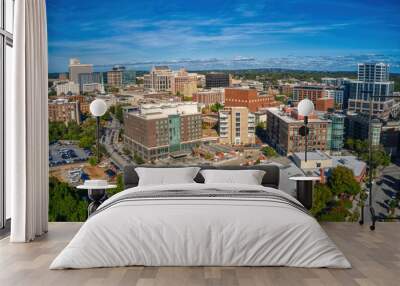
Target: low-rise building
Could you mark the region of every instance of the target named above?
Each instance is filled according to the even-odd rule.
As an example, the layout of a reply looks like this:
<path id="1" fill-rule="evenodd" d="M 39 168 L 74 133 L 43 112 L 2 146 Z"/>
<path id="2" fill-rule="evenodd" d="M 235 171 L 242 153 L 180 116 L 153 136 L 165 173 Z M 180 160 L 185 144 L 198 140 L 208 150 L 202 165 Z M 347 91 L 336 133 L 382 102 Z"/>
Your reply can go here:
<path id="1" fill-rule="evenodd" d="M 295 164 L 306 173 L 310 173 L 316 176 L 321 176 L 321 181 L 326 182 L 332 172 L 332 169 L 341 166 L 345 167 L 352 170 L 355 179 L 360 183 L 366 175 L 367 165 L 366 163 L 358 159 L 354 156 L 332 156 L 320 151 L 313 151 L 307 153 L 307 163 L 305 160 L 305 156 L 304 152 L 297 152 L 293 154 L 292 158 Z"/>
<path id="2" fill-rule="evenodd" d="M 310 152 L 307 152 L 307 161 L 305 161 L 305 153 L 303 152 L 295 152 L 292 157 L 294 162 L 299 168 L 303 170 L 312 169 L 329 168 L 333 166 L 332 162 L 332 158 L 327 154 L 318 150 Z"/>
<path id="3" fill-rule="evenodd" d="M 321 111 L 325 112 L 329 110 L 333 110 L 335 107 L 334 98 L 324 97 L 322 98 L 320 98 L 316 99 L 315 106 L 315 110 L 320 111 Z"/>
<path id="4" fill-rule="evenodd" d="M 224 104 L 225 100 L 225 94 L 224 89 L 218 88 L 220 89 L 215 89 L 199 91 L 193 94 L 192 100 L 201 104 L 204 104 L 205 106 L 209 106 L 217 103 Z"/>
<path id="5" fill-rule="evenodd" d="M 148 161 L 166 158 L 171 155 L 178 153 L 190 153 L 194 147 L 198 146 L 201 142 L 202 132 L 202 126 L 201 113 L 198 112 L 197 103 L 183 103 L 146 104 L 141 106 L 139 113 L 126 113 L 124 117 L 124 144 L 130 150 Z"/>
<path id="6" fill-rule="evenodd" d="M 247 107 L 226 107 L 221 111 L 219 113 L 219 129 L 220 143 L 234 145 L 238 145 L 255 144 L 255 115 L 249 111 Z"/>
<path id="7" fill-rule="evenodd" d="M 299 86 L 295 86 L 293 89 L 293 101 L 295 102 L 299 102 L 304 99 L 306 98 L 310 99 L 316 106 L 317 99 L 321 98 L 326 97 L 325 92 L 325 88 L 324 86 L 316 85 L 301 85 Z"/>
<path id="8" fill-rule="evenodd" d="M 79 94 L 80 90 L 79 88 L 79 84 L 72 81 L 63 81 L 56 84 L 56 90 L 57 96 L 71 94 L 75 94 L 75 95 Z"/>

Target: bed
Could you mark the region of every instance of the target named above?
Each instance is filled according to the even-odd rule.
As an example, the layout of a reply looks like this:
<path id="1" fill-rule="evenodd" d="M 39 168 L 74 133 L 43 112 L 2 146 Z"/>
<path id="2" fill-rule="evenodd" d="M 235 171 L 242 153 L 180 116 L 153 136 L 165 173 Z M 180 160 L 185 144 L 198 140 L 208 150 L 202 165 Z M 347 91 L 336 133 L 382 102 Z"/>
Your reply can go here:
<path id="1" fill-rule="evenodd" d="M 343 254 L 330 239 L 318 223 L 296 199 L 277 188 L 279 184 L 279 169 L 274 166 L 260 166 L 265 172 L 260 185 L 229 183 L 202 183 L 202 175 L 196 175 L 193 183 L 167 184 L 144 186 L 138 186 L 138 177 L 133 167 L 128 166 L 124 172 L 126 190 L 115 195 L 103 203 L 94 214 L 90 216 L 73 239 L 51 264 L 49 269 L 109 267 L 140 265 L 149 266 L 273 266 L 351 268 L 350 264 Z"/>

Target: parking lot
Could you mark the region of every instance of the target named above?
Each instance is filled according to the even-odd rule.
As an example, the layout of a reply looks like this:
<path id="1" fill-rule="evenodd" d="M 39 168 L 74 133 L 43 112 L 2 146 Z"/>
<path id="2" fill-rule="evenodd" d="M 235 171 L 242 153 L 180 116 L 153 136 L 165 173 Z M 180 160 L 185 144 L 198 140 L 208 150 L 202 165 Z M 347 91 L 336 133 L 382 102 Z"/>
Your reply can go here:
<path id="1" fill-rule="evenodd" d="M 55 166 L 74 163 L 87 161 L 88 157 L 92 155 L 90 150 L 83 149 L 74 144 L 68 143 L 61 143 L 57 142 L 49 146 L 49 166 Z"/>

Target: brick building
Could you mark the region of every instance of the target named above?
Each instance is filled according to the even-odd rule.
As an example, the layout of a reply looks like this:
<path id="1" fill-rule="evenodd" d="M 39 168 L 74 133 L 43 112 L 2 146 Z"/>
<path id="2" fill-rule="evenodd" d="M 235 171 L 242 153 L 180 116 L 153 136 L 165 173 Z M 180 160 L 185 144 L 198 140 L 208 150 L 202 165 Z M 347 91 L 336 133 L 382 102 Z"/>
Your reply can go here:
<path id="1" fill-rule="evenodd" d="M 281 154 L 287 155 L 296 152 L 304 152 L 305 148 L 305 138 L 299 134 L 299 130 L 304 124 L 304 118 L 298 114 L 296 109 L 287 108 L 283 110 L 276 108 L 267 108 L 267 134 L 270 144 Z M 319 118 L 315 114 L 310 116 L 308 126 L 310 131 L 308 137 L 308 150 L 318 150 L 325 151 L 330 149 L 330 129 L 331 121 L 329 120 Z"/>
<path id="2" fill-rule="evenodd" d="M 150 104 L 142 105 L 139 114 L 131 113 L 126 113 L 124 117 L 124 143 L 127 148 L 140 156 L 147 161 L 166 158 L 172 153 L 190 153 L 194 147 L 200 144 L 202 135 L 202 122 L 201 115 L 197 109 L 197 103 L 185 103 Z"/>
<path id="3" fill-rule="evenodd" d="M 315 109 L 318 111 L 322 111 L 325 112 L 329 110 L 330 109 L 334 109 L 335 107 L 335 103 L 334 98 L 324 97 L 322 98 L 320 98 L 316 99 L 315 105 Z"/>
<path id="4" fill-rule="evenodd" d="M 79 124 L 80 120 L 79 101 L 73 101 L 71 102 L 66 99 L 57 99 L 55 100 L 49 101 L 48 106 L 48 114 L 50 122 L 63 122 L 67 124 L 70 122 L 75 122 Z"/>
<path id="5" fill-rule="evenodd" d="M 260 95 L 256 89 L 234 88 L 225 88 L 225 107 L 247 107 L 250 112 L 255 112 L 259 109 L 264 108 L 277 106 L 279 104 L 275 101 L 274 96 L 266 94 L 267 95 Z"/>
<path id="6" fill-rule="evenodd" d="M 200 103 L 205 105 L 206 106 L 212 105 L 216 103 L 224 104 L 225 100 L 225 96 L 224 89 L 211 89 L 213 90 L 209 90 L 199 91 L 193 94 L 192 101 Z"/>
<path id="7" fill-rule="evenodd" d="M 326 97 L 325 91 L 325 87 L 323 86 L 318 86 L 305 85 L 301 86 L 295 86 L 293 89 L 293 101 L 295 102 L 299 102 L 304 99 L 306 98 L 310 99 L 316 106 L 316 103 L 317 99 L 321 98 Z"/>

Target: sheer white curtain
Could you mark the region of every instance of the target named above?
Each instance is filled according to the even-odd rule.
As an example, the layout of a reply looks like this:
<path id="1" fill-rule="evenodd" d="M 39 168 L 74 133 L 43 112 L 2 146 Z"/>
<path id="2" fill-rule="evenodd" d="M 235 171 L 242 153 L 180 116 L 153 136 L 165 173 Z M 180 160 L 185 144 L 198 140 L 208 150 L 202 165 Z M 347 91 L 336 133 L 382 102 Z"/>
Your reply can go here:
<path id="1" fill-rule="evenodd" d="M 6 185 L 11 191 L 11 233 L 10 242 L 28 242 L 47 231 L 48 223 L 48 119 L 47 99 L 48 89 L 47 26 L 45 0 L 17 0 L 15 4 L 14 58 L 15 62 L 13 73 L 13 94 L 6 99 L 7 110 L 6 119 L 6 162 L 7 170 Z"/>

